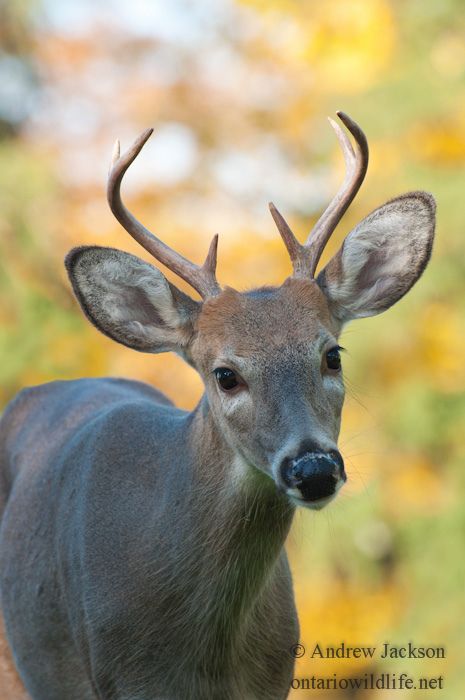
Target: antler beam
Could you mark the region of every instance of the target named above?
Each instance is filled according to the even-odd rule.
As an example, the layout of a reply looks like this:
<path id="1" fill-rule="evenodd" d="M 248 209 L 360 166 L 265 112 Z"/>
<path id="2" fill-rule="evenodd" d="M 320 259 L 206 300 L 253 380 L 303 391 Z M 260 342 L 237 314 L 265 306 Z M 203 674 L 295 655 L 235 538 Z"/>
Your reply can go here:
<path id="1" fill-rule="evenodd" d="M 310 233 L 304 245 L 300 244 L 283 217 L 272 203 L 269 204 L 271 213 L 288 251 L 294 268 L 294 277 L 314 277 L 317 266 L 327 242 L 347 209 L 355 197 L 366 175 L 369 157 L 369 151 L 366 136 L 360 127 L 344 112 L 338 111 L 337 115 L 341 121 L 354 138 L 355 150 L 347 134 L 334 120 L 329 119 L 331 125 L 335 131 L 343 152 L 346 166 L 346 175 L 340 188 Z"/>
<path id="2" fill-rule="evenodd" d="M 122 202 L 120 188 L 123 177 L 129 167 L 134 161 L 153 132 L 153 129 L 148 129 L 139 136 L 131 147 L 124 154 L 120 155 L 120 145 L 118 140 L 115 144 L 108 180 L 107 191 L 107 199 L 113 214 L 129 234 L 156 259 L 177 275 L 183 279 L 197 291 L 203 299 L 218 295 L 221 290 L 216 278 L 218 234 L 213 237 L 204 265 L 199 266 L 191 262 L 165 244 L 140 223 L 128 210 Z"/>

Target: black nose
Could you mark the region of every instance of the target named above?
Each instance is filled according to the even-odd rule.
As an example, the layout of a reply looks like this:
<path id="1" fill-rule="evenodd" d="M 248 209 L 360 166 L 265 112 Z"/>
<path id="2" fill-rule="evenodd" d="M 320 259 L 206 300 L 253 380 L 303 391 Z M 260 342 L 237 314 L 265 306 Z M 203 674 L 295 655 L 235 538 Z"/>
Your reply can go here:
<path id="1" fill-rule="evenodd" d="M 340 481 L 346 481 L 343 461 L 340 453 L 334 450 L 329 452 L 314 451 L 302 453 L 295 458 L 286 458 L 281 465 L 281 476 L 286 488 L 299 489 L 302 499 L 309 501 L 315 501 L 333 496 Z"/>

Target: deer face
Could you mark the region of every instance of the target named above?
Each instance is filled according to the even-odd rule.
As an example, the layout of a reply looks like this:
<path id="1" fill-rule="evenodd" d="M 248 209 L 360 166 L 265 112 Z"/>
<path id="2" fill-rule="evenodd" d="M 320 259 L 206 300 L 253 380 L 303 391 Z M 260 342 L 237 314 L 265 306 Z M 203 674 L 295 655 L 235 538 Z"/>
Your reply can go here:
<path id="1" fill-rule="evenodd" d="M 342 461 L 337 450 L 337 442 L 344 391 L 337 340 L 340 325 L 332 319 L 326 299 L 315 281 L 289 278 L 280 288 L 263 288 L 243 294 L 229 288 L 206 303 L 197 321 L 195 338 L 191 350 L 192 361 L 202 375 L 213 415 L 223 435 L 245 464 L 252 465 L 266 473 L 296 501 L 316 507 L 332 497 L 345 478 Z"/>
<path id="2" fill-rule="evenodd" d="M 300 245 L 279 212 L 271 205 L 271 212 L 290 255 L 295 273 L 279 288 L 264 288 L 244 293 L 228 288 L 221 290 L 215 278 L 217 237 L 213 242 L 203 268 L 193 265 L 159 241 L 135 220 L 120 201 L 119 186 L 123 175 L 149 136 L 147 131 L 121 159 L 117 148 L 109 183 L 109 199 L 113 212 L 135 239 L 200 292 L 204 302 L 194 301 L 165 279 L 160 271 L 136 257 L 114 249 L 97 247 L 75 248 L 65 259 L 76 296 L 89 319 L 103 332 L 123 344 L 144 352 L 176 351 L 198 370 L 204 380 L 210 412 L 224 438 L 243 464 L 267 473 L 294 502 L 313 508 L 325 506 L 345 481 L 344 465 L 337 444 L 344 393 L 337 338 L 345 322 L 380 313 L 399 300 L 420 277 L 429 259 L 434 232 L 435 206 L 432 196 L 422 192 L 409 193 L 393 200 L 371 213 L 346 238 L 341 248 L 315 279 L 315 270 L 325 244 L 363 180 L 369 158 L 364 132 L 344 114 L 338 115 L 355 138 L 356 152 L 342 129 L 333 123 L 346 159 L 348 173 L 342 187 L 320 219 L 305 245 Z"/>

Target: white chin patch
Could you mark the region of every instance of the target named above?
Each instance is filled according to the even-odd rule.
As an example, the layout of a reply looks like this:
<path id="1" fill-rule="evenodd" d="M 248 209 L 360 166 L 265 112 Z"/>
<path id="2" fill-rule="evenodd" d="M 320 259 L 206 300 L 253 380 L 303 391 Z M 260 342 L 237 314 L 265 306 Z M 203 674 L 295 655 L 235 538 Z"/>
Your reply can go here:
<path id="1" fill-rule="evenodd" d="M 315 501 L 307 501 L 300 497 L 296 497 L 288 493 L 288 496 L 292 502 L 296 505 L 307 509 L 314 510 L 320 510 L 322 509 L 333 500 L 336 494 L 334 494 L 326 498 Z"/>
<path id="2" fill-rule="evenodd" d="M 300 490 L 296 488 L 290 488 L 286 489 L 286 494 L 291 501 L 297 506 L 298 506 L 313 510 L 321 510 L 333 500 L 346 481 L 342 479 L 339 479 L 333 494 L 327 497 L 313 501 L 303 499 Z"/>

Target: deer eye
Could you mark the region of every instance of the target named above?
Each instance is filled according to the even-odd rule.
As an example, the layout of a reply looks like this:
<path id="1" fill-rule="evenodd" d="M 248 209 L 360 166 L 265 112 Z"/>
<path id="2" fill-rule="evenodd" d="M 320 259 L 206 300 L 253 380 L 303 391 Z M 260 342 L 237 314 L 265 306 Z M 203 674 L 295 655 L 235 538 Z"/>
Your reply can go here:
<path id="1" fill-rule="evenodd" d="M 223 391 L 230 391 L 234 389 L 239 386 L 239 379 L 235 372 L 228 368 L 225 367 L 215 368 L 214 373 L 219 385 Z"/>
<path id="2" fill-rule="evenodd" d="M 327 368 L 331 370 L 338 371 L 341 369 L 341 363 L 340 350 L 343 349 L 339 346 L 335 347 L 326 352 L 326 360 Z"/>

